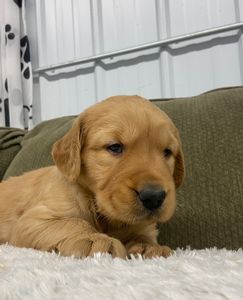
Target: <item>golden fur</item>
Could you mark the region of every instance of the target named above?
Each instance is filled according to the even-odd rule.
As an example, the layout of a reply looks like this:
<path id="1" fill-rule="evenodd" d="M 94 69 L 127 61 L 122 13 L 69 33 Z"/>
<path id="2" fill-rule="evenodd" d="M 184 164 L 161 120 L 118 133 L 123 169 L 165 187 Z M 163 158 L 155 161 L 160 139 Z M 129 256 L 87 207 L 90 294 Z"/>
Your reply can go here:
<path id="1" fill-rule="evenodd" d="M 167 221 L 173 215 L 176 203 L 175 198 L 175 190 L 182 182 L 184 171 L 183 157 L 178 132 L 174 125 L 167 115 L 147 100 L 137 96 L 116 96 L 101 102 L 89 108 L 77 117 L 72 127 L 65 136 L 54 144 L 52 153 L 55 165 L 26 173 L 18 177 L 12 177 L 0 184 L 0 243 L 8 242 L 13 245 L 50 251 L 54 250 L 66 256 L 86 257 L 96 252 L 109 252 L 115 257 L 124 257 L 139 253 L 146 257 L 161 255 L 166 257 L 171 253 L 168 247 L 158 245 L 156 240 L 157 234 L 156 223 Z M 152 212 L 145 209 L 139 200 L 136 192 L 147 184 L 160 185 L 166 192 L 166 197 L 162 206 Z M 119 143 L 123 145 L 125 151 L 116 155 L 106 148 L 113 143 Z M 168 147 L 173 153 L 167 157 L 162 154 Z"/>

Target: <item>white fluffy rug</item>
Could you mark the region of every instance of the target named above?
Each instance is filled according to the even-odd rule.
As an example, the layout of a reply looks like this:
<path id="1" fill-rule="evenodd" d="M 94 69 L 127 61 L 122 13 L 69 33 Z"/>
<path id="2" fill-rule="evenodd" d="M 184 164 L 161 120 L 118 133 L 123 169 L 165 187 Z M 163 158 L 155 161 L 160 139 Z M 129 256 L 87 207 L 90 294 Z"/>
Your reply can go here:
<path id="1" fill-rule="evenodd" d="M 29 249 L 21 249 L 6 245 L 0 245 L 0 299 L 8 300 L 21 299 L 27 300 L 48 299 L 54 300 L 68 299 L 72 300 L 79 299 L 85 300 L 90 299 L 110 299 L 114 300 L 137 299 L 142 300 L 165 299 L 191 300 L 204 299 L 216 300 L 220 299 L 243 300 L 243 250 L 234 251 L 211 249 L 197 251 L 185 250 L 177 250 L 173 256 L 167 259 L 161 258 L 142 260 L 141 258 L 129 260 L 113 259 L 108 255 L 97 254 L 94 258 L 88 258 L 82 260 L 58 256 L 54 253 L 46 253 Z"/>

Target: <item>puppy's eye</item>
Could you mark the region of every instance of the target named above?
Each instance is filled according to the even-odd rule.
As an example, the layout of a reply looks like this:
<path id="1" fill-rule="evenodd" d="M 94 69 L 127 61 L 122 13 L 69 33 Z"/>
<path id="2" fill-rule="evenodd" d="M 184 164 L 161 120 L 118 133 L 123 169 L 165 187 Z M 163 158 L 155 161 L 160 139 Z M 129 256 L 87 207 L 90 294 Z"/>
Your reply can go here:
<path id="1" fill-rule="evenodd" d="M 165 150 L 164 148 L 163 154 L 165 158 L 167 158 L 171 157 L 172 153 L 172 151 L 170 149 L 166 148 Z"/>
<path id="2" fill-rule="evenodd" d="M 123 151 L 123 145 L 118 143 L 114 143 L 116 144 L 109 145 L 107 148 L 107 150 L 113 154 L 121 154 Z"/>

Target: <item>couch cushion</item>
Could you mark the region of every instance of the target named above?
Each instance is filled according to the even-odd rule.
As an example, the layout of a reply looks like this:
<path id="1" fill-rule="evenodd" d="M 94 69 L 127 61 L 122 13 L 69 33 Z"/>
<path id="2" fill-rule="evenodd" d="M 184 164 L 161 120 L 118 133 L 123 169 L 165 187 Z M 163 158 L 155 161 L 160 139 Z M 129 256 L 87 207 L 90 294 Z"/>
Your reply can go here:
<path id="1" fill-rule="evenodd" d="M 22 148 L 15 157 L 4 175 L 4 179 L 5 179 L 11 176 L 15 176 L 20 175 L 27 171 L 28 171 L 42 167 L 48 166 L 53 164 L 51 153 L 52 146 L 54 142 L 63 136 L 69 129 L 71 127 L 74 116 L 67 116 L 69 117 L 64 117 L 50 120 L 43 122 L 27 133 L 23 139 L 21 143 Z"/>
<path id="2" fill-rule="evenodd" d="M 168 245 L 173 248 L 190 246 L 196 248 L 214 247 L 236 249 L 243 247 L 243 125 L 243 87 L 217 90 L 194 97 L 164 101 L 155 99 L 153 102 L 168 113 L 178 127 L 180 132 L 185 156 L 186 168 L 186 178 L 183 186 L 179 189 L 177 198 L 178 204 L 176 214 L 168 223 L 160 226 L 159 242 Z M 51 156 L 51 148 L 53 143 L 67 132 L 71 126 L 73 117 L 65 117 L 41 123 L 27 134 L 22 142 L 22 149 L 16 156 L 6 173 L 4 178 L 21 174 L 25 171 L 53 164 Z"/>
<path id="3" fill-rule="evenodd" d="M 243 87 L 238 88 L 217 90 L 194 97 L 167 101 L 154 100 L 155 104 L 168 113 L 180 130 L 186 165 L 186 177 L 183 186 L 179 189 L 177 199 L 178 205 L 176 213 L 169 223 L 160 226 L 159 242 L 174 247 L 185 247 L 189 245 L 193 248 L 217 247 L 222 248 L 237 249 L 243 246 Z"/>
<path id="4" fill-rule="evenodd" d="M 0 181 L 1 181 L 5 173 L 11 162 L 14 158 L 15 156 L 21 148 L 21 142 L 26 132 L 26 131 L 20 129 L 12 128 L 0 127 Z"/>

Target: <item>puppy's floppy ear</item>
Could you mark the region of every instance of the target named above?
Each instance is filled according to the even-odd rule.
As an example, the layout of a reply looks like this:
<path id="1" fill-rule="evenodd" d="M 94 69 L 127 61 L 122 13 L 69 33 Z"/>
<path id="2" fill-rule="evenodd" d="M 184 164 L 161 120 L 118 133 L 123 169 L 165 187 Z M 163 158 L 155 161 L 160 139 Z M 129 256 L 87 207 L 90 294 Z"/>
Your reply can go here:
<path id="1" fill-rule="evenodd" d="M 82 115 L 80 115 L 74 122 L 72 127 L 64 136 L 64 137 L 57 141 L 53 146 L 52 151 L 52 155 L 55 163 L 58 168 L 64 175 L 69 181 L 73 182 L 77 181 L 81 171 L 81 151 L 84 141 L 84 127 L 83 123 L 84 123 Z"/>
<path id="2" fill-rule="evenodd" d="M 182 183 L 184 178 L 185 168 L 184 163 L 184 159 L 182 151 L 181 146 L 178 147 L 180 147 L 176 157 L 175 164 L 174 173 L 173 175 L 176 188 L 178 188 Z"/>

